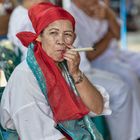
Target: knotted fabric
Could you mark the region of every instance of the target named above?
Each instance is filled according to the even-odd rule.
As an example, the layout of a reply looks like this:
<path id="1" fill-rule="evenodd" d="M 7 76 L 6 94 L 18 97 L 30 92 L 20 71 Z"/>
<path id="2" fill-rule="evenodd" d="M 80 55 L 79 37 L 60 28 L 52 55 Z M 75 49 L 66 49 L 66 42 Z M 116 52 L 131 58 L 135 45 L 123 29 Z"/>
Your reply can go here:
<path id="1" fill-rule="evenodd" d="M 28 32 L 21 32 L 16 35 L 20 40 L 24 46 L 28 47 L 28 46 L 30 43 L 35 41 L 38 36 L 41 32 L 42 31 L 51 23 L 57 20 L 69 20 L 72 24 L 74 30 L 75 24 L 75 20 L 72 15 L 62 8 L 52 4 L 53 3 L 49 3 L 45 2 L 44 3 L 40 3 L 33 6 L 28 10 L 28 15 L 32 23 L 32 25 L 36 33 Z"/>
<path id="2" fill-rule="evenodd" d="M 39 42 L 37 46 L 35 46 L 34 53 L 38 64 L 42 71 L 46 81 L 47 91 L 47 95 L 49 103 L 51 107 L 53 113 L 54 119 L 56 122 L 60 122 L 68 120 L 72 120 L 81 118 L 85 115 L 88 114 L 89 111 L 82 101 L 80 97 L 75 95 L 75 94 L 65 80 L 60 70 L 56 65 L 54 61 L 48 56 L 42 48 L 40 43 Z"/>

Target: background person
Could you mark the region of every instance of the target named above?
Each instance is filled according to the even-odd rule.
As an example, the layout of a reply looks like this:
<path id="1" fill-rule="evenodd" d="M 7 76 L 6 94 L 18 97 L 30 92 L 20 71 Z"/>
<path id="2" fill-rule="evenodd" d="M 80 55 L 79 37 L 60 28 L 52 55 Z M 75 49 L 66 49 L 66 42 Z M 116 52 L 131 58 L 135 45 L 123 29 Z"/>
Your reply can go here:
<path id="1" fill-rule="evenodd" d="M 23 30 L 27 31 L 31 31 L 34 32 L 34 30 L 32 26 L 32 24 L 28 16 L 28 9 L 33 5 L 40 2 L 49 2 L 49 0 L 18 0 L 19 4 L 13 11 L 10 17 L 8 29 L 8 33 L 7 35 L 9 40 L 16 46 L 15 50 L 17 54 L 22 56 L 21 59 L 22 60 L 24 60 L 26 56 L 27 50 L 27 48 L 25 47 L 23 47 L 23 45 L 16 36 L 17 33 L 23 31 Z"/>
<path id="2" fill-rule="evenodd" d="M 139 85 L 140 84 L 137 76 L 133 71 L 131 67 L 124 63 L 120 62 L 117 51 L 114 50 L 116 50 L 116 46 L 112 45 L 117 41 L 116 38 L 120 39 L 119 38 L 119 25 L 113 12 L 109 7 L 102 2 L 101 3 L 97 0 L 90 0 L 86 2 L 82 0 L 73 0 L 73 3 L 72 3 L 70 8 L 69 9 L 75 18 L 76 20 L 76 32 L 79 40 L 77 46 L 82 47 L 96 46 L 97 50 L 92 52 L 87 52 L 85 55 L 88 59 L 93 65 L 89 65 L 93 67 L 86 73 L 94 82 L 92 75 L 93 74 L 94 75 L 92 68 L 93 69 L 97 68 L 103 70 L 104 70 L 115 73 L 119 76 L 120 76 L 123 81 L 131 87 L 131 89 L 128 88 L 129 90 L 128 94 L 132 94 L 131 95 L 123 96 L 127 103 L 125 107 L 120 109 L 124 109 L 126 113 L 122 114 L 120 110 L 116 110 L 116 114 L 118 113 L 117 117 L 113 117 L 113 112 L 111 116 L 107 117 L 106 116 L 107 120 L 111 133 L 112 139 L 115 140 L 129 140 L 127 139 L 133 140 L 139 137 L 138 127 L 137 123 L 139 123 L 138 119 L 140 114 L 138 113 L 140 94 L 139 95 L 140 90 Z M 111 93 L 109 92 L 110 95 L 111 105 L 115 104 L 115 100 L 113 96 L 113 92 Z M 124 105 L 122 102 L 125 100 L 122 100 L 118 95 L 118 101 Z M 131 118 L 131 124 L 126 122 Z M 86 70 L 85 64 L 88 64 L 83 61 L 84 65 L 83 66 Z M 121 124 L 114 124 L 119 121 L 119 123 L 121 120 Z M 124 115 L 129 116 L 126 120 Z M 127 114 L 131 114 L 131 116 L 129 115 L 125 115 Z M 118 118 L 118 121 L 114 121 L 117 120 Z M 102 85 L 104 84 L 103 82 Z M 107 89 L 105 86 L 104 87 Z M 124 94 L 119 94 L 122 95 Z M 130 107 L 131 109 L 128 108 Z M 126 128 L 121 128 L 124 127 Z M 129 136 L 128 134 L 129 131 Z"/>

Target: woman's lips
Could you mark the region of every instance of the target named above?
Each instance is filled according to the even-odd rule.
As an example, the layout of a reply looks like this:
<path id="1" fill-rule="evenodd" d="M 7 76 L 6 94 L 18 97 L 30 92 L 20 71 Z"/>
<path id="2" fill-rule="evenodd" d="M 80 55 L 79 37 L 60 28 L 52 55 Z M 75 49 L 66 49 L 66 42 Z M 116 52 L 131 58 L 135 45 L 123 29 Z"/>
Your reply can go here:
<path id="1" fill-rule="evenodd" d="M 58 53 L 60 53 L 62 59 L 64 56 L 64 52 L 65 54 L 66 50 L 58 50 L 57 49 Z"/>

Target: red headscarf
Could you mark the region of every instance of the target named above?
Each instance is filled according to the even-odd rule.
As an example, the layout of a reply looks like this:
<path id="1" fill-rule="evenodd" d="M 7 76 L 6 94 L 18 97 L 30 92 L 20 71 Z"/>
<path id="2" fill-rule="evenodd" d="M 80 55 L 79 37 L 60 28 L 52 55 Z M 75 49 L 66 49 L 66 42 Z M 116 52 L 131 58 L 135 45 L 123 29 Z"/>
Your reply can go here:
<path id="1" fill-rule="evenodd" d="M 42 48 L 41 43 L 37 42 L 35 46 L 34 53 L 36 59 L 38 64 L 42 71 L 46 81 L 47 91 L 47 96 L 53 113 L 54 119 L 57 122 L 61 122 L 61 121 L 77 119 L 82 117 L 90 111 L 87 108 L 83 103 L 80 97 L 76 96 L 65 80 L 61 73 L 61 72 L 56 65 L 52 58 L 50 58 Z M 17 34 L 18 38 L 20 39 L 23 44 L 27 46 L 29 43 L 33 42 L 40 33 L 45 28 L 51 23 L 57 20 L 61 19 L 65 19 L 71 21 L 74 30 L 75 25 L 75 21 L 73 17 L 66 11 L 65 10 L 50 3 L 41 3 L 34 6 L 30 9 L 29 10 L 29 16 L 36 32 L 36 34 L 34 34 L 30 32 L 22 32 Z"/>
<path id="2" fill-rule="evenodd" d="M 51 23 L 57 20 L 63 19 L 65 20 L 69 20 L 72 24 L 74 30 L 75 24 L 75 20 L 72 15 L 62 8 L 55 5 L 51 3 L 47 2 L 43 2 L 38 4 L 37 4 L 33 6 L 28 10 L 28 14 L 33 26 L 36 33 L 28 32 L 21 32 L 16 35 L 19 38 L 23 45 L 27 47 L 31 42 L 35 41 L 38 36 L 41 32 L 43 30 Z"/>

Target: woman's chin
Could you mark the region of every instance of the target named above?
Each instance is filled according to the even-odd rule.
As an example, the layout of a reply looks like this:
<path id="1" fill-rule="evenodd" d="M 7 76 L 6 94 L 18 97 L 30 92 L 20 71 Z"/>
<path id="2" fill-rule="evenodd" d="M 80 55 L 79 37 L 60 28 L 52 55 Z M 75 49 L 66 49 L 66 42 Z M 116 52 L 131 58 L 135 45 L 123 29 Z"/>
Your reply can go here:
<path id="1" fill-rule="evenodd" d="M 65 60 L 63 59 L 59 59 L 60 60 L 57 62 L 61 62 Z"/>
<path id="2" fill-rule="evenodd" d="M 61 62 L 65 59 L 61 57 L 62 58 L 58 58 L 54 60 L 57 62 Z"/>

